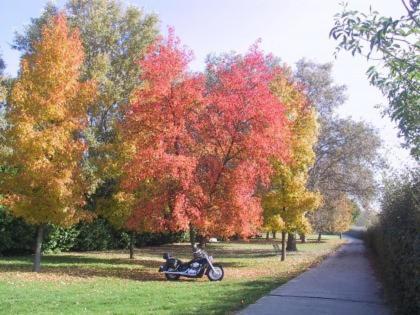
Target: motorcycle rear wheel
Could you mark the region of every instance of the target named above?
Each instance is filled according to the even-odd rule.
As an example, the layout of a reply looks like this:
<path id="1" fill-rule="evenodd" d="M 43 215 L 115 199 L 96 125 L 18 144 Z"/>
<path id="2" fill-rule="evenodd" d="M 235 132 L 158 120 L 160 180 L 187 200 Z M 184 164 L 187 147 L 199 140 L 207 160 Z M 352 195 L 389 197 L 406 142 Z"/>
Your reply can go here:
<path id="1" fill-rule="evenodd" d="M 213 264 L 213 266 L 216 272 L 214 272 L 209 266 L 209 269 L 207 273 L 207 276 L 210 281 L 220 281 L 222 280 L 224 276 L 224 272 L 223 267 L 219 264 Z"/>

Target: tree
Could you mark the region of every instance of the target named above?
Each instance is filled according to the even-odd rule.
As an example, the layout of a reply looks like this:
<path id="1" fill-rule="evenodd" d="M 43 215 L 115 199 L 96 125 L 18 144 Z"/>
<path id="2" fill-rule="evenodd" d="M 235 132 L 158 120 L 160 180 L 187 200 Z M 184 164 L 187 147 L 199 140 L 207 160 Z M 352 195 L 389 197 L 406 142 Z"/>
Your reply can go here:
<path id="1" fill-rule="evenodd" d="M 321 199 L 319 194 L 308 190 L 306 184 L 308 177 L 308 170 L 314 160 L 314 154 L 313 147 L 317 138 L 317 124 L 315 111 L 297 84 L 291 79 L 291 73 L 286 70 L 280 75 L 278 75 L 272 83 L 271 88 L 273 92 L 285 106 L 286 110 L 286 115 L 290 121 L 291 147 L 291 154 L 288 163 L 276 159 L 272 161 L 274 171 L 271 178 L 271 184 L 270 189 L 265 195 L 263 201 L 266 226 L 271 224 L 276 216 L 280 216 L 283 222 L 282 235 L 282 260 L 285 260 L 285 238 L 286 232 L 289 232 L 289 249 L 295 249 L 294 234 L 301 227 L 306 225 L 303 218 L 306 211 L 314 210 L 319 206 Z"/>
<path id="2" fill-rule="evenodd" d="M 85 144 L 80 135 L 87 122 L 86 109 L 94 99 L 96 89 L 93 82 L 79 82 L 80 68 L 83 62 L 84 54 L 78 31 L 69 31 L 65 14 L 59 14 L 48 22 L 43 28 L 40 40 L 34 43 L 34 50 L 23 57 L 18 77 L 13 86 L 8 104 L 6 118 L 9 125 L 3 142 L 9 153 L 2 155 L 2 162 L 11 171 L 4 174 L 0 188 L 4 197 L 2 201 L 14 216 L 23 218 L 27 222 L 38 226 L 37 241 L 34 264 L 34 271 L 40 271 L 41 248 L 44 225 L 51 224 L 62 226 L 68 226 L 90 216 L 83 208 L 87 186 L 80 163 L 86 150 Z"/>
<path id="3" fill-rule="evenodd" d="M 419 123 L 420 119 L 419 100 L 420 83 L 419 81 L 420 57 L 418 53 L 420 46 L 418 38 L 420 27 L 419 6 L 420 2 L 416 0 L 402 1 L 407 13 L 399 18 L 379 16 L 379 12 L 370 10 L 368 14 L 348 9 L 346 4 L 342 5 L 342 12 L 335 15 L 335 23 L 329 35 L 339 42 L 336 49 L 336 54 L 343 49 L 349 51 L 354 55 L 358 54 L 366 57 L 368 61 L 372 61 L 376 64 L 368 68 L 367 74 L 371 84 L 379 88 L 384 95 L 388 98 L 389 106 L 386 112 L 398 124 L 401 134 L 405 139 L 407 147 L 411 148 L 411 153 L 416 159 L 420 159 L 420 130 Z"/>
<path id="4" fill-rule="evenodd" d="M 168 40 L 161 38 L 151 47 L 145 57 L 140 63 L 142 71 L 141 79 L 144 83 L 136 90 L 125 114 L 119 130 L 128 154 L 122 164 L 123 175 L 121 185 L 124 201 L 131 199 L 133 203 L 127 218 L 126 226 L 130 229 L 141 231 L 161 231 L 169 229 L 188 229 L 188 216 L 190 209 L 187 204 L 192 174 L 196 164 L 196 158 L 194 152 L 195 141 L 188 125 L 194 120 L 195 113 L 200 107 L 204 86 L 204 79 L 202 75 L 188 73 L 187 66 L 191 58 L 190 53 L 181 47 L 179 41 L 170 29 Z"/>
<path id="5" fill-rule="evenodd" d="M 121 158 L 121 146 L 117 143 L 120 139 L 116 131 L 116 125 L 122 117 L 134 88 L 140 84 L 140 75 L 141 69 L 138 65 L 138 61 L 145 55 L 147 47 L 155 40 L 158 33 L 158 19 L 156 15 L 145 14 L 142 10 L 134 6 L 126 6 L 117 0 L 67 0 L 66 11 L 70 25 L 79 29 L 85 52 L 85 57 L 81 75 L 84 80 L 96 80 L 98 88 L 98 96 L 95 103 L 88 108 L 89 124 L 83 133 L 88 145 L 88 152 L 84 160 L 84 169 L 92 184 L 90 188 L 90 194 L 87 200 L 89 208 L 105 218 L 117 228 L 124 228 L 124 222 L 129 206 L 120 202 L 122 200 L 119 188 L 121 174 L 112 165 Z M 40 31 L 45 22 L 58 11 L 57 7 L 51 4 L 47 4 L 43 13 L 39 18 L 33 19 L 23 34 L 16 34 L 14 48 L 24 52 L 29 52 L 33 50 L 33 44 L 40 36 Z"/>
<path id="6" fill-rule="evenodd" d="M 283 157 L 287 151 L 287 131 L 282 105 L 272 94 L 268 86 L 276 70 L 268 65 L 269 58 L 265 56 L 255 46 L 245 56 L 229 55 L 207 61 L 207 83 L 202 75 L 189 73 L 186 68 L 191 54 L 180 48 L 178 40 L 170 33 L 169 39 L 158 41 L 140 64 L 143 70 L 142 78 L 145 83 L 137 91 L 125 116 L 121 129 L 125 143 L 132 143 L 132 155 L 123 168 L 126 175 L 122 185 L 127 193 L 135 196 L 134 211 L 127 224 L 133 228 L 156 231 L 167 229 L 188 229 L 205 238 L 211 235 L 229 236 L 235 234 L 250 235 L 259 227 L 262 211 L 257 193 L 258 184 L 263 185 L 270 171 L 269 156 Z"/>
<path id="7" fill-rule="evenodd" d="M 207 91 L 206 106 L 199 118 L 197 130 L 202 146 L 194 178 L 201 189 L 200 195 L 193 196 L 196 206 L 200 211 L 200 215 L 191 222 L 205 237 L 214 234 L 224 236 L 237 235 L 248 236 L 256 233 L 262 223 L 261 192 L 268 187 L 272 168 L 270 161 L 274 157 L 284 163 L 289 155 L 290 133 L 284 105 L 271 90 L 270 84 L 282 70 L 277 66 L 273 57 L 264 55 L 255 44 L 245 55 L 229 54 L 207 60 Z"/>
<path id="8" fill-rule="evenodd" d="M 144 55 L 147 49 L 154 41 L 158 33 L 158 16 L 145 14 L 142 10 L 134 6 L 124 6 L 120 1 L 112 0 L 69 0 L 66 6 L 70 21 L 72 25 L 79 28 L 87 57 L 84 64 L 83 73 L 83 78 L 96 80 L 98 84 L 99 96 L 96 102 L 89 109 L 89 127 L 85 133 L 88 140 L 89 152 L 86 164 L 91 176 L 96 184 L 91 190 L 96 192 L 89 197 L 89 203 L 94 211 L 106 218 L 115 228 L 127 228 L 123 222 L 130 206 L 120 202 L 123 198 L 119 189 L 119 184 L 121 180 L 116 172 L 110 171 L 109 164 L 120 158 L 115 150 L 122 147 L 115 142 L 121 141 L 116 132 L 116 125 L 123 115 L 133 90 L 140 84 L 140 73 L 142 69 L 138 66 L 138 62 Z M 130 258 L 133 258 L 134 232 L 130 230 L 131 234 L 130 251 Z"/>
<path id="9" fill-rule="evenodd" d="M 5 102 L 6 96 L 5 80 L 4 74 L 3 72 L 5 68 L 5 64 L 0 54 L 0 104 L 3 104 L 4 100 Z"/>
<path id="10" fill-rule="evenodd" d="M 7 75 L 4 75 L 5 64 L 0 54 L 0 137 L 2 137 L 1 133 L 6 126 L 6 123 L 4 117 L 4 107 L 6 100 L 9 88 L 10 83 L 10 79 L 5 76 Z M 1 151 L 1 146 L 0 149 Z"/>
<path id="11" fill-rule="evenodd" d="M 339 233 L 341 239 L 342 233 L 348 231 L 350 227 L 353 222 L 353 214 L 355 210 L 354 203 L 346 195 L 342 194 L 336 200 L 334 206 L 336 210 L 334 213 L 331 230 L 331 232 L 335 233 Z"/>
<path id="12" fill-rule="evenodd" d="M 309 170 L 308 189 L 319 191 L 323 196 L 325 206 L 332 204 L 339 194 L 345 194 L 360 205 L 366 208 L 374 196 L 377 186 L 374 176 L 375 170 L 384 165 L 379 153 L 381 141 L 375 129 L 367 123 L 354 121 L 350 118 L 339 118 L 333 111 L 342 104 L 346 98 L 345 94 L 346 86 L 338 86 L 334 84 L 331 72 L 331 64 L 317 64 L 304 60 L 297 62 L 295 77 L 302 86 L 305 94 L 316 108 L 319 113 L 320 131 L 315 149 L 315 162 Z M 319 231 L 325 230 L 324 226 L 331 212 L 321 208 L 308 215 L 314 230 Z"/>
<path id="13" fill-rule="evenodd" d="M 301 59 L 296 64 L 296 68 L 294 72 L 294 78 L 301 86 L 305 95 L 316 109 L 319 116 L 318 118 L 321 125 L 325 119 L 333 119 L 334 114 L 334 110 L 343 104 L 347 98 L 345 93 L 347 88 L 345 85 L 338 85 L 334 84 L 334 80 L 332 74 L 333 63 L 318 64 L 306 59 Z"/>
<path id="14" fill-rule="evenodd" d="M 309 214 L 310 221 L 314 230 L 318 231 L 318 241 L 321 241 L 321 237 L 322 233 L 336 233 L 341 234 L 349 229 L 353 221 L 353 214 L 355 210 L 355 203 L 345 194 L 340 192 L 335 194 L 334 198 L 330 197 L 326 198 L 326 201 L 321 209 L 313 213 Z"/>
<path id="15" fill-rule="evenodd" d="M 319 213 L 309 214 L 310 221 L 314 228 L 319 233 L 327 231 L 325 225 L 330 220 L 327 215 L 335 215 L 328 206 L 334 203 L 341 194 L 345 194 L 353 200 L 366 208 L 373 198 L 377 189 L 377 185 L 374 176 L 374 170 L 381 165 L 381 163 L 378 151 L 381 145 L 381 141 L 375 130 L 370 126 L 363 122 L 355 122 L 350 119 L 338 119 L 335 121 L 326 121 L 321 129 L 320 140 L 316 147 L 317 154 L 314 165 L 310 171 L 310 176 L 309 185 L 320 191 L 323 195 L 326 208 Z"/>

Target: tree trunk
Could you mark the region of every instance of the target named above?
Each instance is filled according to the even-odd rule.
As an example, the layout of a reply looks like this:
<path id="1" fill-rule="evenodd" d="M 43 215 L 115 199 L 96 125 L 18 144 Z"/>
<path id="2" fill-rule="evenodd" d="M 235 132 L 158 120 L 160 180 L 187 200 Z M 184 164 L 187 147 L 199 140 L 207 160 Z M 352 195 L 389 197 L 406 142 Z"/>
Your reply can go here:
<path id="1" fill-rule="evenodd" d="M 321 236 L 322 236 L 320 232 L 318 235 L 318 242 L 322 241 L 321 240 Z"/>
<path id="2" fill-rule="evenodd" d="M 266 240 L 269 240 L 269 232 L 267 232 L 266 235 Z"/>
<path id="3" fill-rule="evenodd" d="M 193 251 L 194 251 L 194 247 L 196 240 L 196 232 L 194 228 L 190 222 L 189 227 L 189 232 L 190 242 L 192 250 Z"/>
<path id="4" fill-rule="evenodd" d="M 342 239 L 342 233 L 339 233 L 339 238 Z"/>
<path id="5" fill-rule="evenodd" d="M 281 241 L 282 245 L 281 256 L 281 261 L 284 261 L 286 256 L 286 232 L 282 232 L 282 237 Z"/>
<path id="6" fill-rule="evenodd" d="M 273 239 L 276 239 L 276 231 L 272 231 Z"/>
<path id="7" fill-rule="evenodd" d="M 286 250 L 289 251 L 297 251 L 297 249 L 295 233 L 288 233 L 287 246 Z"/>
<path id="8" fill-rule="evenodd" d="M 134 259 L 134 250 L 135 236 L 136 234 L 133 230 L 130 234 L 130 243 L 129 247 L 130 253 L 130 257 L 128 258 L 133 259 Z"/>
<path id="9" fill-rule="evenodd" d="M 306 235 L 304 234 L 300 234 L 300 237 L 301 243 L 306 243 Z"/>
<path id="10" fill-rule="evenodd" d="M 34 262 L 33 269 L 34 272 L 40 272 L 41 266 L 41 255 L 42 245 L 43 239 L 44 225 L 39 225 L 37 229 L 36 245 L 35 252 Z"/>
<path id="11" fill-rule="evenodd" d="M 199 243 L 199 247 L 203 249 L 206 247 L 207 239 L 205 236 L 199 235 L 197 237 Z"/>

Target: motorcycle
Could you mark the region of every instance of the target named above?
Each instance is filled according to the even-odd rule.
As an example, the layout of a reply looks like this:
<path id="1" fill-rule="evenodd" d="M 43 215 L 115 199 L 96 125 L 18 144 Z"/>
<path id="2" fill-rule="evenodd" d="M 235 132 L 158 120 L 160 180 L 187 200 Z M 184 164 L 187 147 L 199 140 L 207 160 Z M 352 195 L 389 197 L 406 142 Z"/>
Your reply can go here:
<path id="1" fill-rule="evenodd" d="M 160 266 L 159 271 L 164 273 L 167 280 L 173 281 L 178 279 L 182 276 L 190 278 L 201 278 L 205 273 L 210 281 L 221 281 L 224 276 L 224 272 L 223 267 L 219 264 L 213 264 L 213 257 L 208 255 L 208 253 L 202 249 L 194 245 L 193 258 L 190 262 L 184 263 L 180 260 L 171 256 L 169 253 L 164 253 L 163 258 L 166 261 L 164 265 Z"/>

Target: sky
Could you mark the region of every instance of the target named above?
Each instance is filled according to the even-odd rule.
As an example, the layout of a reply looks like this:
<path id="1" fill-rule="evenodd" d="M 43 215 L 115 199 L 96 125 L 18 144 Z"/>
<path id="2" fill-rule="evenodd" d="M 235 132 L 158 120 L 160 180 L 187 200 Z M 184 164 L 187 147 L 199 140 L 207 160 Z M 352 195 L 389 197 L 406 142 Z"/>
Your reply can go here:
<path id="1" fill-rule="evenodd" d="M 398 138 L 396 124 L 381 115 L 381 110 L 375 105 L 386 104 L 386 100 L 376 87 L 370 86 L 365 73 L 368 65 L 365 59 L 351 56 L 348 52 L 342 52 L 335 60 L 333 54 L 336 43 L 328 35 L 333 23 L 333 15 L 340 11 L 339 0 L 165 0 L 125 0 L 124 3 L 142 7 L 146 13 L 155 13 L 159 15 L 161 28 L 164 33 L 169 25 L 174 27 L 176 33 L 184 44 L 194 51 L 195 59 L 190 66 L 194 70 L 203 70 L 206 56 L 210 53 L 220 53 L 233 51 L 244 52 L 260 38 L 261 48 L 279 57 L 285 62 L 291 65 L 303 57 L 321 63 L 334 62 L 333 74 L 336 84 L 346 84 L 348 101 L 336 111 L 341 116 L 369 122 L 378 130 L 384 145 L 383 153 L 389 160 L 391 166 L 397 169 L 416 163 L 409 157 L 409 152 L 400 146 L 402 139 Z M 15 31 L 22 31 L 24 26 L 30 22 L 30 18 L 39 16 L 47 0 L 0 0 L 0 51 L 7 66 L 6 73 L 15 76 L 18 70 L 20 54 L 10 48 Z M 400 0 L 348 0 L 349 8 L 367 12 L 370 6 L 382 14 L 397 17 L 405 12 Z M 56 4 L 62 7 L 65 1 L 57 0 Z"/>

